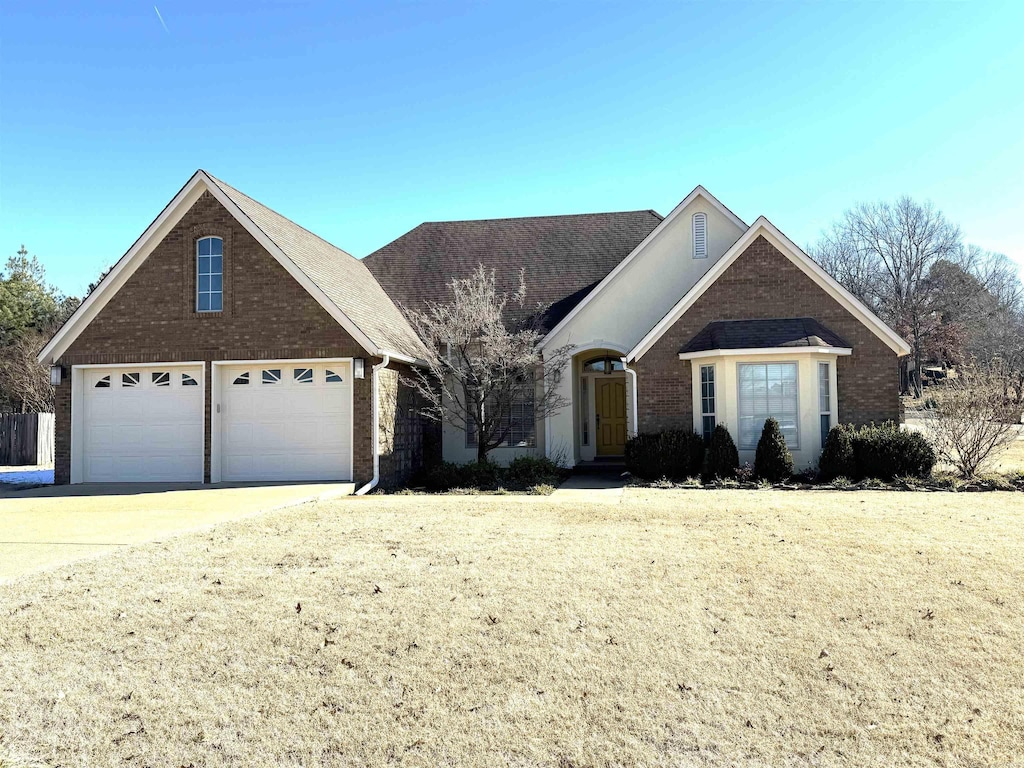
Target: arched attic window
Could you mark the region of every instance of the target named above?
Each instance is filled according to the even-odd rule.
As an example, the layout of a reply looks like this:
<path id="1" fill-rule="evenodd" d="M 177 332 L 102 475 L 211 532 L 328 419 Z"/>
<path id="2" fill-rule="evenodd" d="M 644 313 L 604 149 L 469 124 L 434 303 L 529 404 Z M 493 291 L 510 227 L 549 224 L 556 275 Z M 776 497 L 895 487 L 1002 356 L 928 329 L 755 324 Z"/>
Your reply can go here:
<path id="1" fill-rule="evenodd" d="M 197 276 L 196 291 L 196 311 L 201 312 L 221 312 L 223 308 L 223 243 L 221 237 L 201 237 L 197 242 L 196 261 Z"/>

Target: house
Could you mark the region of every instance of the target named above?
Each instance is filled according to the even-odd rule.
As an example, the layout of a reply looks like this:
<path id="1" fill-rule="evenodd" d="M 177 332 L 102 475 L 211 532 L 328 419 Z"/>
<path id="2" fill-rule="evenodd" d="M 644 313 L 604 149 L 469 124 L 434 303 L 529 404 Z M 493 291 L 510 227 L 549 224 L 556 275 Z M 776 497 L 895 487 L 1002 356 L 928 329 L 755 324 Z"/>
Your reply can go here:
<path id="1" fill-rule="evenodd" d="M 526 405 L 514 414 L 509 444 L 491 453 L 500 462 L 525 453 L 546 455 L 569 465 L 622 454 L 628 434 L 683 426 L 706 434 L 718 423 L 731 429 L 743 460 L 750 460 L 765 417 L 778 417 L 798 465 L 814 465 L 828 427 L 839 422 L 863 423 L 899 418 L 898 361 L 910 348 L 764 217 L 748 226 L 700 186 L 665 217 L 644 211 L 423 224 L 360 261 L 200 169 L 187 183 L 39 354 L 57 384 L 55 482 L 346 480 L 368 489 L 380 480 L 399 481 L 423 462 L 424 433 L 406 377 L 429 355 L 403 313 L 444 298 L 447 282 L 482 265 L 496 268 L 500 283 L 526 275 L 528 306 L 509 322 L 533 315 L 545 332 L 542 349 L 571 345 L 574 353 L 558 380 L 568 407 L 535 424 Z M 440 450 L 447 460 L 466 461 L 475 457 L 472 434 L 444 426 Z"/>
<path id="2" fill-rule="evenodd" d="M 508 290 L 525 268 L 529 303 L 543 307 L 544 349 L 572 345 L 573 355 L 559 379 L 565 400 L 573 404 L 538 424 L 512 430 L 518 438 L 490 453 L 500 463 L 526 453 L 541 453 L 570 465 L 623 454 L 628 434 L 687 427 L 707 436 L 717 423 L 730 428 L 743 461 L 751 461 L 766 417 L 777 417 L 798 467 L 815 465 L 828 429 L 839 422 L 860 424 L 900 419 L 899 358 L 911 352 L 907 344 L 763 216 L 749 226 L 703 188 L 697 187 L 664 218 L 651 211 L 422 224 L 363 260 L 385 290 L 404 307 L 417 309 L 444 295 L 449 279 L 467 274 L 479 264 L 494 268 Z M 444 458 L 461 462 L 475 458 L 472 436 L 445 424 Z"/>

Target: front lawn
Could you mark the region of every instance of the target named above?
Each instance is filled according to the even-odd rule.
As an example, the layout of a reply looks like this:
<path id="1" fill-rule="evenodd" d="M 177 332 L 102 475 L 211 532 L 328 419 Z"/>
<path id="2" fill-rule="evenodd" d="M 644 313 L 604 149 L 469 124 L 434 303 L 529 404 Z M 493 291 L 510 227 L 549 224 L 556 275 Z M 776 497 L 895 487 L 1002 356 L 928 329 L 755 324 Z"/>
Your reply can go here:
<path id="1" fill-rule="evenodd" d="M 866 765 L 989 766 L 1019 760 L 1024 729 L 1024 502 L 1015 494 L 739 491 L 704 492 L 627 489 L 623 504 L 583 506 L 534 497 L 377 496 L 307 505 L 136 548 L 0 586 L 0 765 L 123 766 L 582 766 Z"/>

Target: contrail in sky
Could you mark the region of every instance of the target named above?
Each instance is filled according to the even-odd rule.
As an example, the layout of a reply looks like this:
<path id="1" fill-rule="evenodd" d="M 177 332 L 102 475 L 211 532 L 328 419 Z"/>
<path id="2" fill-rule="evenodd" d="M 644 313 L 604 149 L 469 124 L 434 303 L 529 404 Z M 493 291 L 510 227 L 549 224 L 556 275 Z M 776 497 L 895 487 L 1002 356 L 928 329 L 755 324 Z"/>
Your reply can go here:
<path id="1" fill-rule="evenodd" d="M 169 31 L 159 10 L 155 4 L 154 9 L 157 15 L 159 20 L 165 31 L 169 34 Z"/>

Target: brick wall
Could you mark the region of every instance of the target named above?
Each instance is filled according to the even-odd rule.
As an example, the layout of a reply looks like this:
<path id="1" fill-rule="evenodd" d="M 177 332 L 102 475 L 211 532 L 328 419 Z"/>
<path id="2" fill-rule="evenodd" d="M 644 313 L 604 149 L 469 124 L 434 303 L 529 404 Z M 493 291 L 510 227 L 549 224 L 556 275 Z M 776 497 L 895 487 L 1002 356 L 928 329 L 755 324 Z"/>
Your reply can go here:
<path id="1" fill-rule="evenodd" d="M 679 350 L 709 322 L 720 320 L 812 317 L 837 333 L 853 347 L 852 356 L 837 358 L 839 421 L 857 424 L 900 418 L 898 358 L 891 349 L 762 236 L 757 238 L 674 325 L 634 364 L 638 374 L 638 411 L 640 432 L 649 432 L 675 427 L 692 428 L 692 379 L 690 362 L 677 359 Z"/>
<path id="2" fill-rule="evenodd" d="M 379 372 L 378 389 L 379 415 L 380 486 L 387 488 L 401 487 L 424 463 L 424 418 L 419 414 L 423 401 L 409 381 L 414 376 L 408 365 L 392 363 L 390 367 Z"/>
<path id="3" fill-rule="evenodd" d="M 60 365 L 195 361 L 206 362 L 206 397 L 205 478 L 210 477 L 211 360 L 346 357 L 366 357 L 366 378 L 354 380 L 354 480 L 365 483 L 372 476 L 370 367 L 380 360 L 368 357 L 366 352 L 209 193 L 205 192 L 61 357 Z M 211 235 L 223 238 L 224 312 L 195 313 L 195 243 L 198 238 Z M 68 483 L 70 478 L 70 439 L 71 377 L 66 375 L 56 393 L 56 431 L 55 482 Z"/>

